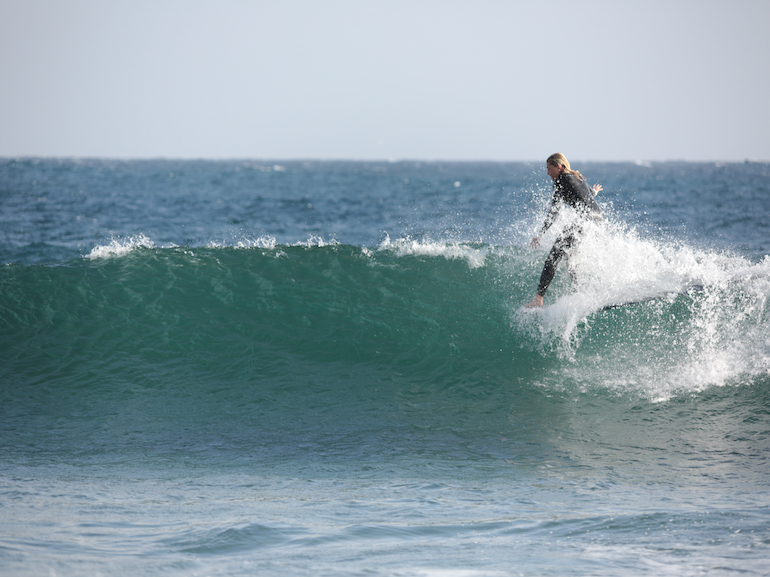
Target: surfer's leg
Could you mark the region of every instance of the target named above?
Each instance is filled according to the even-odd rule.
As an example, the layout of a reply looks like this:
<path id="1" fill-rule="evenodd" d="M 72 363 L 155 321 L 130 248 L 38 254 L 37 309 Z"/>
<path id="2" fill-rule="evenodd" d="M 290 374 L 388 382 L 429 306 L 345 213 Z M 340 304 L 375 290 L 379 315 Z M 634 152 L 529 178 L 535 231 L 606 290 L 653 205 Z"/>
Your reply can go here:
<path id="1" fill-rule="evenodd" d="M 542 306 L 543 302 L 543 298 L 549 286 L 555 275 L 559 263 L 569 249 L 575 241 L 575 237 L 572 233 L 566 236 L 560 236 L 555 242 L 545 262 L 541 275 L 535 297 L 528 303 L 524 306 L 529 308 Z"/>
<path id="2" fill-rule="evenodd" d="M 555 275 L 557 267 L 565 252 L 562 239 L 558 239 L 554 244 L 545 262 L 536 293 L 538 296 L 543 297 Z"/>
<path id="3" fill-rule="evenodd" d="M 545 262 L 536 293 L 532 300 L 524 306 L 527 308 L 535 308 L 543 305 L 543 299 L 548 287 L 554 276 L 559 262 L 564 254 L 564 250 L 559 247 L 557 241 L 552 248 Z"/>
<path id="4" fill-rule="evenodd" d="M 572 261 L 572 257 L 575 253 L 578 247 L 581 236 L 583 232 L 581 228 L 575 228 L 571 230 L 569 235 L 565 237 L 561 245 L 563 248 L 566 258 L 566 264 L 574 290 L 576 289 L 578 282 L 578 276 L 577 271 L 573 265 Z"/>

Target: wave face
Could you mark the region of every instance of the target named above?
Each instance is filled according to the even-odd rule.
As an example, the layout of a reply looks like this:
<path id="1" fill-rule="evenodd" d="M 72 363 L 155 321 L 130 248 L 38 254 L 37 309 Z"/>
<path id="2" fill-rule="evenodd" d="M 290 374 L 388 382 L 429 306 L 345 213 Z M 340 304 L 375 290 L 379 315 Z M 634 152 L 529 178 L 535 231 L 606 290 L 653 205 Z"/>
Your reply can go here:
<path id="1" fill-rule="evenodd" d="M 615 234 L 613 242 L 591 236 L 598 245 L 614 247 L 616 281 L 611 288 L 602 283 L 604 260 L 574 263 L 584 281 L 574 293 L 565 277 L 554 282 L 556 302 L 536 312 L 521 309 L 541 264 L 528 250 L 479 244 L 434 244 L 386 241 L 376 250 L 337 244 L 251 247 L 157 248 L 145 241 L 97 247 L 88 257 L 53 266 L 7 266 L 2 269 L 2 301 L 3 402 L 6 423 L 19 423 L 18 432 L 5 436 L 6 449 L 36 446 L 45 452 L 188 451 L 217 454 L 224 442 L 231 457 L 244 448 L 285 456 L 304 447 L 344 454 L 355 447 L 403 442 L 404 430 L 447 431 L 473 439 L 509 430 L 514 413 L 530 414 L 548 396 L 588 395 L 660 401 L 722 385 L 766 385 L 770 356 L 767 297 L 770 293 L 770 260 L 752 264 L 739 258 L 698 255 L 684 248 L 666 255 L 652 244 Z M 622 250 L 632 250 L 638 261 L 618 258 Z M 603 310 L 609 305 L 642 299 L 639 303 Z M 58 441 L 49 434 L 51 428 L 62 430 Z"/>
<path id="2" fill-rule="evenodd" d="M 369 251 L 345 245 L 238 249 L 135 248 L 119 256 L 72 261 L 62 266 L 13 266 L 3 269 L 3 379 L 14 384 L 5 388 L 5 406 L 17 406 L 21 421 L 33 410 L 46 423 L 81 419 L 86 444 L 103 445 L 123 438 L 132 445 L 137 435 L 151 444 L 161 442 L 166 432 L 217 429 L 216 436 L 232 426 L 265 437 L 306 437 L 335 435 L 337 426 L 359 428 L 366 414 L 370 432 L 389 428 L 390 413 L 401 408 L 392 398 L 404 386 L 421 383 L 422 394 L 482 385 L 478 379 L 510 383 L 510 336 L 504 298 L 489 279 L 490 267 L 468 263 L 467 258 L 484 260 L 486 248 L 456 247 L 458 258 L 413 254 L 400 256 L 396 250 Z"/>

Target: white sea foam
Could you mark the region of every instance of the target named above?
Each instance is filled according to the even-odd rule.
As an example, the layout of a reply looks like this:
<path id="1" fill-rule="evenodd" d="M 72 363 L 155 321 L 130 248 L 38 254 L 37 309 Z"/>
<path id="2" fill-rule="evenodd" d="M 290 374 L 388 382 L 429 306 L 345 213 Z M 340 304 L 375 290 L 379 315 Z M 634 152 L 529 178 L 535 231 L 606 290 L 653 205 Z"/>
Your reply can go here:
<path id="1" fill-rule="evenodd" d="M 207 248 L 226 248 L 249 249 L 255 248 L 264 249 L 273 249 L 276 247 L 277 243 L 275 238 L 270 236 L 261 236 L 256 238 L 250 237 L 244 237 L 231 242 L 209 241 L 206 245 Z"/>
<path id="2" fill-rule="evenodd" d="M 519 310 L 512 315 L 514 328 L 525 332 L 536 347 L 557 351 L 563 362 L 558 379 L 623 390 L 634 389 L 654 400 L 665 400 L 678 393 L 738 382 L 745 376 L 770 373 L 770 256 L 755 264 L 742 257 L 641 238 L 635 231 L 609 224 L 589 231 L 570 264 L 577 274 L 578 283 L 573 292 L 560 295 L 553 287 L 546 296 L 546 307 L 535 311 Z M 604 308 L 635 301 L 643 302 L 611 311 Z"/>
<path id="3" fill-rule="evenodd" d="M 303 242 L 299 242 L 288 245 L 289 246 L 301 246 L 309 248 L 315 247 L 336 246 L 340 244 L 336 239 L 326 240 L 319 236 L 311 235 L 307 240 Z"/>
<path id="4" fill-rule="evenodd" d="M 155 243 L 145 235 L 142 234 L 121 239 L 111 239 L 108 245 L 96 245 L 85 258 L 92 259 L 118 257 L 123 256 L 138 248 L 155 248 Z"/>
<path id="5" fill-rule="evenodd" d="M 378 247 L 378 251 L 392 251 L 398 256 L 442 256 L 449 260 L 457 259 L 464 260 L 472 270 L 484 266 L 489 252 L 489 247 L 480 247 L 462 243 L 449 243 L 422 241 L 404 238 L 393 241 L 387 236 Z"/>

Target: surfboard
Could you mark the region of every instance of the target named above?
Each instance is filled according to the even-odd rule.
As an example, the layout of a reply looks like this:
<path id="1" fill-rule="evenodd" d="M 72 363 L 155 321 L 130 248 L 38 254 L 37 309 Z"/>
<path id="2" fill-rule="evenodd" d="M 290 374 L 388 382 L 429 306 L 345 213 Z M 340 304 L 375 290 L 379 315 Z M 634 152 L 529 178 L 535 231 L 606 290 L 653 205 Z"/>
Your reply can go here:
<path id="1" fill-rule="evenodd" d="M 675 296 L 688 294 L 694 292 L 699 292 L 704 290 L 705 286 L 701 284 L 693 284 L 679 291 L 667 291 L 667 292 L 631 300 L 608 304 L 597 310 L 596 312 L 602 312 L 625 307 L 641 304 L 653 301 L 667 299 Z M 528 308 L 524 306 L 519 307 L 519 312 L 529 313 L 540 312 L 548 309 L 556 303 L 539 307 Z"/>
<path id="2" fill-rule="evenodd" d="M 687 288 L 680 291 L 672 291 L 648 297 L 617 303 L 607 305 L 600 309 L 600 312 L 644 303 L 659 300 L 670 298 L 675 296 L 688 294 L 692 292 L 699 292 L 704 290 L 704 285 L 697 284 L 688 286 Z"/>

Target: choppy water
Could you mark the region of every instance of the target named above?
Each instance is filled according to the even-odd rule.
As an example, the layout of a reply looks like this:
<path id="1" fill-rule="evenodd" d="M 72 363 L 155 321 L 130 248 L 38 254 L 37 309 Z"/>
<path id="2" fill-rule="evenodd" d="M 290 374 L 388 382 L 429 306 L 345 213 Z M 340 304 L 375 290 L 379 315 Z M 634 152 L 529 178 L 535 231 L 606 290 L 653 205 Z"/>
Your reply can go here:
<path id="1" fill-rule="evenodd" d="M 0 164 L 0 568 L 5 575 L 158 574 L 201 575 L 764 575 L 770 562 L 770 311 L 770 195 L 767 164 L 588 164 L 577 166 L 592 182 L 602 182 L 606 224 L 591 231 L 574 261 L 579 284 L 560 271 L 540 312 L 520 310 L 534 290 L 549 243 L 534 252 L 527 247 L 550 199 L 550 185 L 540 164 L 442 163 L 135 161 L 5 159 Z"/>

